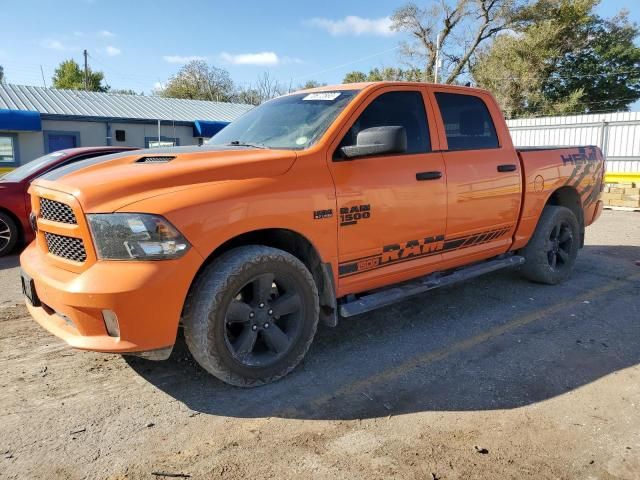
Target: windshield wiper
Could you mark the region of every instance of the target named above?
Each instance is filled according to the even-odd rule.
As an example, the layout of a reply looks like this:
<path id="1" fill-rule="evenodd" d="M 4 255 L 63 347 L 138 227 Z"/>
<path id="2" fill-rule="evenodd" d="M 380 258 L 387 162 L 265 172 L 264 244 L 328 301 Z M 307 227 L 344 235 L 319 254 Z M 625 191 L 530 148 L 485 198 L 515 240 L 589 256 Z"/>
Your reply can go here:
<path id="1" fill-rule="evenodd" d="M 257 144 L 245 142 L 243 142 L 239 140 L 234 140 L 227 144 L 229 146 L 237 146 L 250 147 L 262 149 L 269 149 L 269 147 L 263 144 Z"/>

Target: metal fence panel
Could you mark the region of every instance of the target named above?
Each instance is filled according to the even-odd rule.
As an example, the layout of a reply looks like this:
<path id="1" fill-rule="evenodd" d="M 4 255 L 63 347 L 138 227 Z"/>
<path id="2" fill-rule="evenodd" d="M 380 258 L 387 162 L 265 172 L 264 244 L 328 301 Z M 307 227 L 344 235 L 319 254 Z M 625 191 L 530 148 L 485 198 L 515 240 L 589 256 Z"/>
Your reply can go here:
<path id="1" fill-rule="evenodd" d="M 515 146 L 565 146 L 598 145 L 603 151 L 607 159 L 607 174 L 623 173 L 640 175 L 640 112 L 620 112 L 604 114 L 588 114 L 582 115 L 515 119 L 507 121 Z"/>

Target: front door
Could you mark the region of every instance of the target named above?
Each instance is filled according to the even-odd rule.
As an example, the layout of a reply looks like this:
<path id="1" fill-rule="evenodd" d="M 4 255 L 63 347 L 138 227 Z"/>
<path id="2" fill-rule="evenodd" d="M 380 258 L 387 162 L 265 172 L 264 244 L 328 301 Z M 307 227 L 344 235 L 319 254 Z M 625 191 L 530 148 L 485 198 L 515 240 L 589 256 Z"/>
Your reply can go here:
<path id="1" fill-rule="evenodd" d="M 446 226 L 446 180 L 442 154 L 432 151 L 432 135 L 429 128 L 433 113 L 420 88 L 410 87 L 398 91 L 397 87 L 392 92 L 384 88 L 373 93 L 355 113 L 350 124 L 344 129 L 330 154 L 329 163 L 335 183 L 339 218 L 338 229 L 339 278 L 342 291 L 361 290 L 422 273 L 439 260 Z M 407 135 L 407 151 L 403 153 L 376 155 L 349 160 L 340 157 L 340 147 L 356 144 L 357 133 L 364 129 L 378 126 L 403 126 Z"/>

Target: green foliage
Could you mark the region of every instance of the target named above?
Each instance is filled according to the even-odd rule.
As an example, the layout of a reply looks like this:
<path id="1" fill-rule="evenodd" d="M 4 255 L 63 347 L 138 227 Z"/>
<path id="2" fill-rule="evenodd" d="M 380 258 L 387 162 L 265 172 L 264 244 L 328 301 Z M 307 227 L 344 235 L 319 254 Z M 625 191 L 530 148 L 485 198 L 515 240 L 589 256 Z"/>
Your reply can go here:
<path id="1" fill-rule="evenodd" d="M 137 95 L 144 96 L 144 92 L 137 92 L 132 89 L 111 89 L 110 88 L 109 93 L 115 94 L 126 95 Z"/>
<path id="2" fill-rule="evenodd" d="M 367 76 L 365 73 L 358 71 L 354 71 L 347 73 L 344 78 L 342 83 L 357 83 L 366 82 L 367 80 Z"/>
<path id="3" fill-rule="evenodd" d="M 342 83 L 355 83 L 364 82 L 387 81 L 400 81 L 419 82 L 424 81 L 424 74 L 420 69 L 416 68 L 406 69 L 390 67 L 385 67 L 380 69 L 376 68 L 371 69 L 368 73 L 357 71 L 353 71 L 346 74 Z"/>
<path id="4" fill-rule="evenodd" d="M 308 80 L 303 84 L 299 86 L 296 90 L 310 89 L 319 87 L 327 85 L 326 83 L 322 83 L 315 80 Z"/>
<path id="5" fill-rule="evenodd" d="M 0 84 L 4 83 L 5 82 L 5 78 L 4 69 L 2 65 L 0 65 Z"/>
<path id="6" fill-rule="evenodd" d="M 169 79 L 165 87 L 158 91 L 160 96 L 175 98 L 204 100 L 225 102 L 232 101 L 235 95 L 234 85 L 227 70 L 208 65 L 203 61 L 195 60 L 184 65 L 177 73 Z"/>
<path id="7" fill-rule="evenodd" d="M 482 52 L 472 71 L 477 84 L 492 91 L 508 116 L 568 114 L 598 111 L 624 110 L 640 96 L 640 49 L 633 44 L 639 31 L 623 13 L 610 20 L 605 20 L 592 13 L 598 0 L 538 0 L 520 12 L 517 33 L 499 36 L 491 47 Z"/>
<path id="8" fill-rule="evenodd" d="M 56 69 L 52 79 L 54 87 L 60 89 L 85 90 L 84 71 L 80 68 L 79 64 L 72 59 L 69 59 L 62 62 Z M 111 88 L 103 83 L 105 75 L 101 72 L 95 72 L 88 68 L 88 80 L 87 91 L 106 92 Z"/>

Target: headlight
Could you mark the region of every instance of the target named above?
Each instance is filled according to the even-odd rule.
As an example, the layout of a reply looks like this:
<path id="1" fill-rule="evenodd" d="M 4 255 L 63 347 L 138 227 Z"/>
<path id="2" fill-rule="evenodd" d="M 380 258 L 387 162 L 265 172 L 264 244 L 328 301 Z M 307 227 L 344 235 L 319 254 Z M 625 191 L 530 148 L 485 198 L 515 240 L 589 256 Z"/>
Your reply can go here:
<path id="1" fill-rule="evenodd" d="M 115 213 L 113 214 L 88 214 L 87 216 L 97 253 L 98 258 L 108 260 L 157 260 L 179 258 L 189 249 L 190 245 L 177 229 L 161 216 L 147 214 L 125 213 Z"/>

